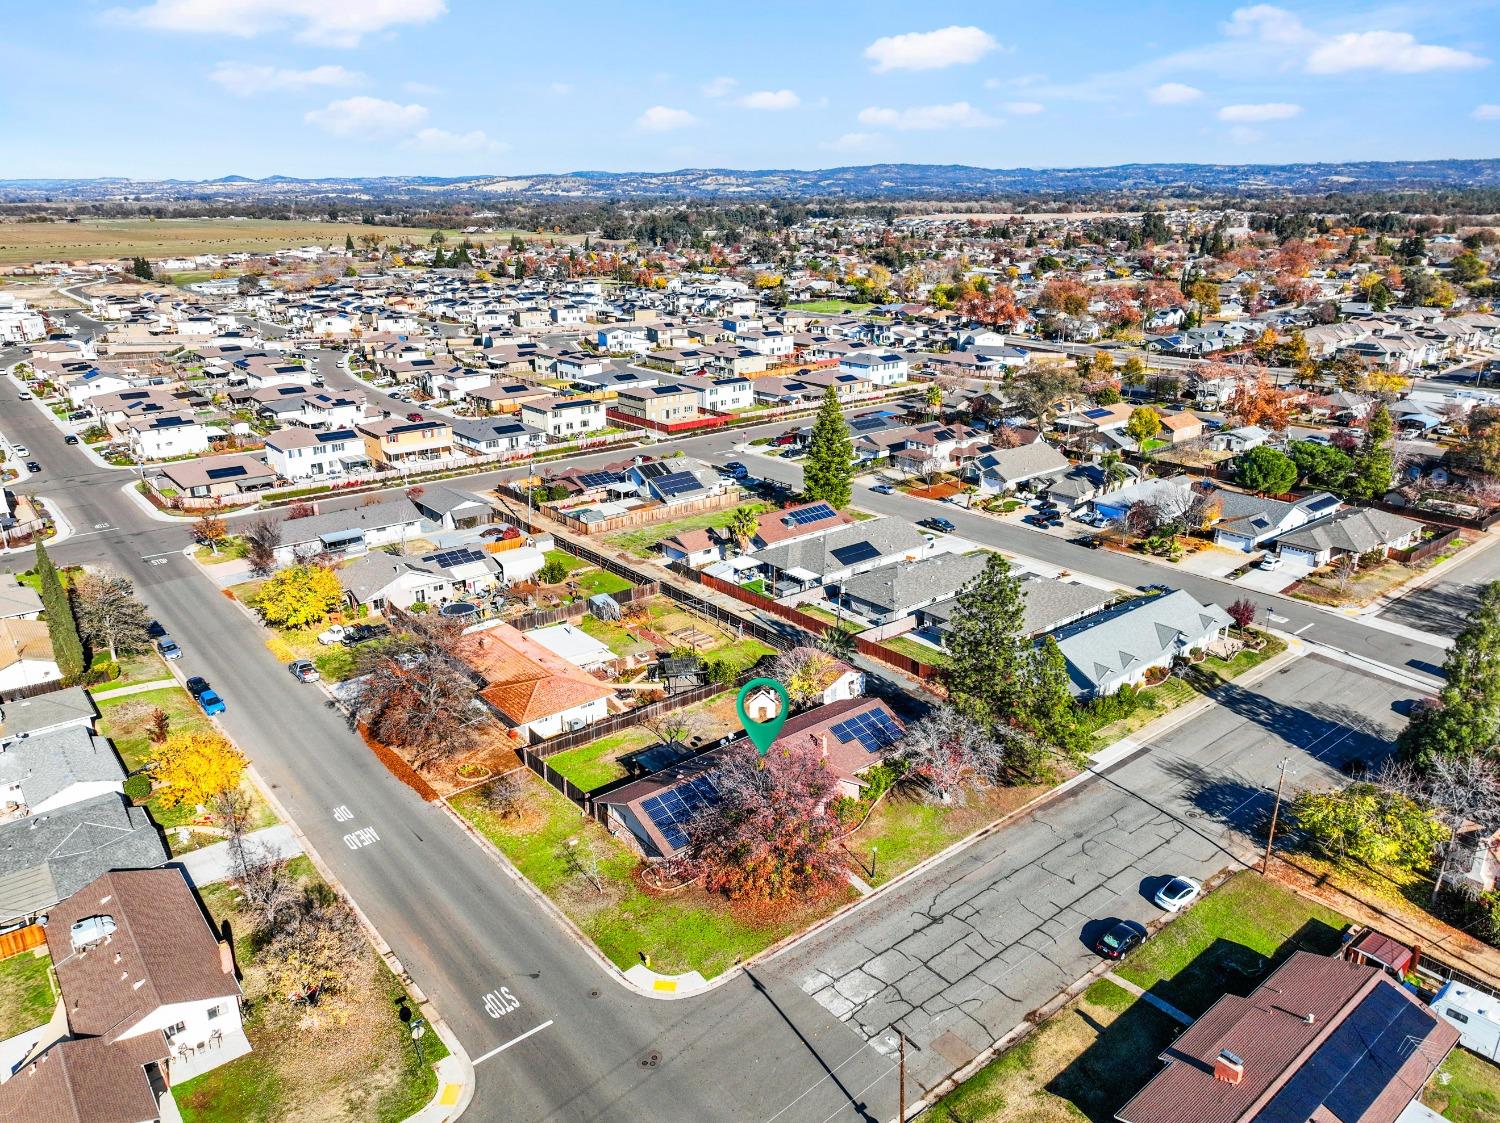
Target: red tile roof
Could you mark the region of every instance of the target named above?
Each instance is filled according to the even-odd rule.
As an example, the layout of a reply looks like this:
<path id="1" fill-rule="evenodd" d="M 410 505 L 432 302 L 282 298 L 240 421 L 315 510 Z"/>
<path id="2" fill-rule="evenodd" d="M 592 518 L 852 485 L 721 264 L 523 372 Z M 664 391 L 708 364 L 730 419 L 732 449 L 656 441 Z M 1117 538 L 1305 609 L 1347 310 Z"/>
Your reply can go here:
<path id="1" fill-rule="evenodd" d="M 511 625 L 504 624 L 465 636 L 461 657 L 486 683 L 479 695 L 513 725 L 520 726 L 614 694 L 613 689 L 525 636 Z"/>

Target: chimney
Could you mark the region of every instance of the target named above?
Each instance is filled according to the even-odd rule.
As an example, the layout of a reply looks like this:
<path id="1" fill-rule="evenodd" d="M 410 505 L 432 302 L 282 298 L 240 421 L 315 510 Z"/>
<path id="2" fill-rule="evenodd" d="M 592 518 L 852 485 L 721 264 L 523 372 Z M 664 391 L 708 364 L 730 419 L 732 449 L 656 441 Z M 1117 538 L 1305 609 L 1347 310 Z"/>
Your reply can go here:
<path id="1" fill-rule="evenodd" d="M 821 757 L 825 759 L 828 755 L 828 740 L 826 731 L 818 733 L 818 743 Z"/>
<path id="2" fill-rule="evenodd" d="M 1234 1085 L 1238 1085 L 1244 1077 L 1244 1060 L 1226 1049 L 1219 1052 L 1214 1063 L 1214 1073 L 1215 1079 Z"/>

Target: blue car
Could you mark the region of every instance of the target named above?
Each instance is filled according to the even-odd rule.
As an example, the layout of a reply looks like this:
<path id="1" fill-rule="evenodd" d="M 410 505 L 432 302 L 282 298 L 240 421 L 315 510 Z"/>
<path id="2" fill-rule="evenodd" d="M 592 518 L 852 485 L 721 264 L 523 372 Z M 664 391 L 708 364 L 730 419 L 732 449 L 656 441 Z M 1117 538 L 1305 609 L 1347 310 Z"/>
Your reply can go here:
<path id="1" fill-rule="evenodd" d="M 226 709 L 226 704 L 216 691 L 210 688 L 203 691 L 197 695 L 197 699 L 205 714 L 211 716 L 224 713 Z"/>

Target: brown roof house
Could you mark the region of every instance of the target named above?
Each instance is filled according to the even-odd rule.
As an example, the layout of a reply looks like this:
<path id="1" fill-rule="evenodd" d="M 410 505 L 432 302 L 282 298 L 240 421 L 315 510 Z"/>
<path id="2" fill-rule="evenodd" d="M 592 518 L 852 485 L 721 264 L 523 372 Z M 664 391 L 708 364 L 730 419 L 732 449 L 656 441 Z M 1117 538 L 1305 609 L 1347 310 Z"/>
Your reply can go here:
<path id="1" fill-rule="evenodd" d="M 1379 966 L 1297 951 L 1248 997 L 1226 995 L 1178 1037 L 1159 1058 L 1167 1064 L 1115 1117 L 1130 1123 L 1397 1123 L 1457 1042 L 1460 1033 L 1427 1008 Z"/>
<path id="2" fill-rule="evenodd" d="M 0 1118 L 17 1123 L 139 1123 L 160 1118 L 157 1101 L 170 1084 L 187 1080 L 251 1051 L 241 1023 L 241 990 L 235 978 L 232 948 L 216 939 L 182 873 L 177 869 L 119 870 L 102 875 L 53 908 L 48 916 L 47 943 L 61 996 L 60 1013 L 0 1087 Z"/>
<path id="3" fill-rule="evenodd" d="M 461 658 L 485 682 L 478 695 L 521 740 L 537 741 L 585 727 L 607 716 L 616 691 L 509 625 L 503 624 L 466 636 Z"/>
<path id="4" fill-rule="evenodd" d="M 13 690 L 60 679 L 62 675 L 55 658 L 47 623 L 33 619 L 0 619 L 0 690 Z"/>
<path id="5" fill-rule="evenodd" d="M 719 799 L 713 776 L 725 754 L 749 745 L 747 737 L 730 744 L 678 762 L 656 773 L 597 797 L 596 802 L 608 807 L 610 828 L 617 833 L 628 833 L 648 857 L 666 858 L 677 854 L 688 845 L 687 823 L 698 809 Z M 839 795 L 857 797 L 866 785 L 861 774 L 882 761 L 898 743 L 905 729 L 883 701 L 856 697 L 834 702 L 788 718 L 776 740 L 775 745 L 810 744 L 820 752 L 826 766 L 836 775 Z"/>

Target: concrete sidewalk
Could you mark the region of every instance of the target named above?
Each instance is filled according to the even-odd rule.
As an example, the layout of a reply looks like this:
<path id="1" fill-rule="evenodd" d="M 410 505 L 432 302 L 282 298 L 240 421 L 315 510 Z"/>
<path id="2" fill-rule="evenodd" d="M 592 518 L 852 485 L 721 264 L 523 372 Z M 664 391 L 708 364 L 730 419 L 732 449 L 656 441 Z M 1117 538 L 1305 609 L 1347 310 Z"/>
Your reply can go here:
<path id="1" fill-rule="evenodd" d="M 195 885 L 200 886 L 224 880 L 230 876 L 231 862 L 228 842 L 221 842 L 185 854 L 171 863 L 181 867 L 188 878 Z M 283 859 L 300 855 L 304 850 L 288 824 L 280 824 L 245 835 L 247 842 L 273 849 L 277 857 Z"/>

